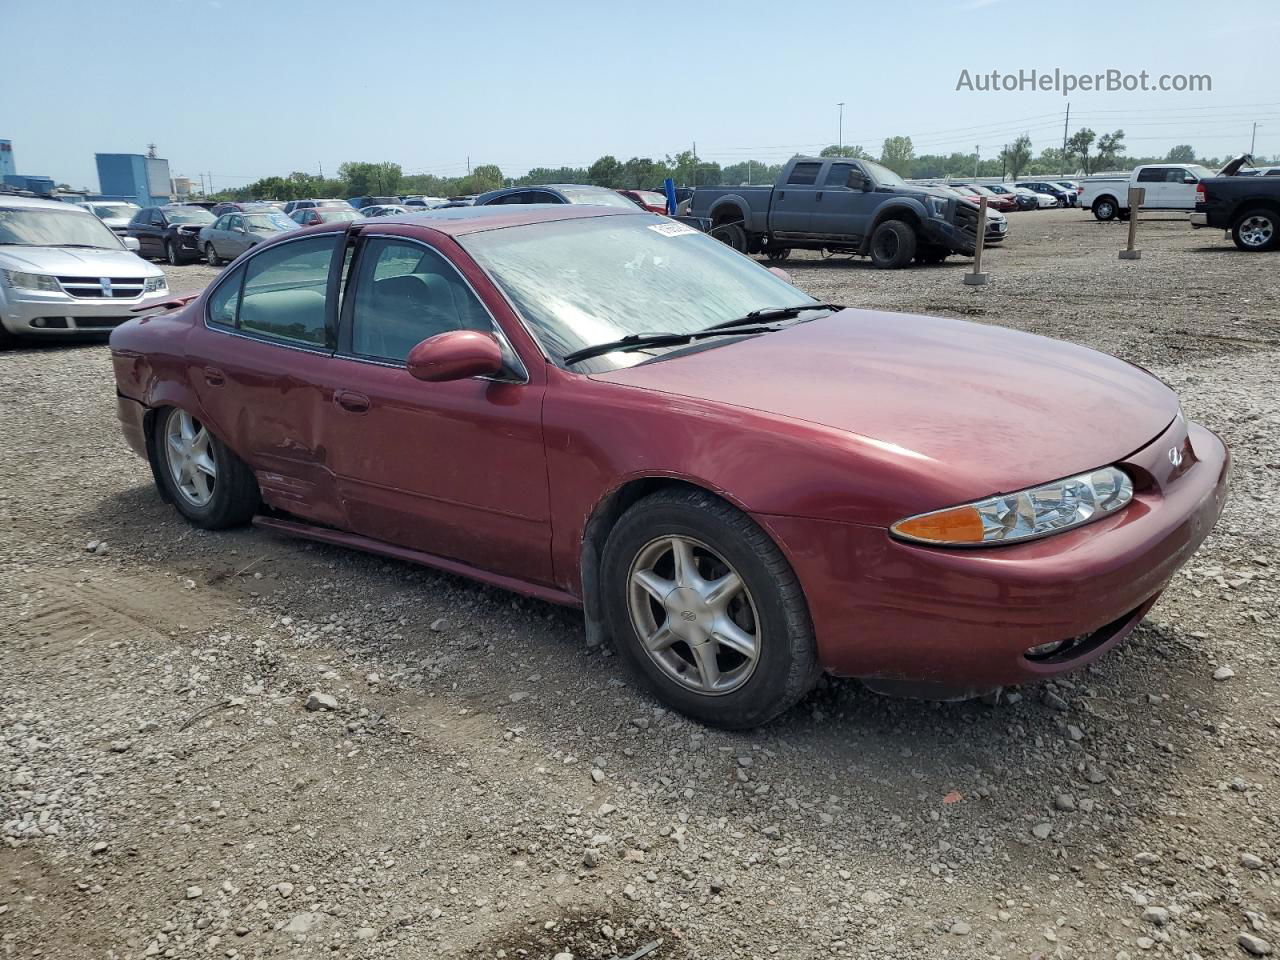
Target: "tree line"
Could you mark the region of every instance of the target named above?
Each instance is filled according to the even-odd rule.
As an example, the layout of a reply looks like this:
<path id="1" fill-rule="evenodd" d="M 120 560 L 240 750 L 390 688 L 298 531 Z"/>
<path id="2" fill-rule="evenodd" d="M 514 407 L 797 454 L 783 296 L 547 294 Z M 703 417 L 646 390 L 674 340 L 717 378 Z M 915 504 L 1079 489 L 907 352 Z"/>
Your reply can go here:
<path id="1" fill-rule="evenodd" d="M 623 161 L 611 155 L 602 156 L 587 167 L 533 168 L 520 177 L 507 177 L 496 164 L 479 164 L 460 177 L 442 177 L 429 173 L 406 174 L 399 163 L 347 162 L 340 165 L 336 179 L 298 171 L 285 176 L 269 176 L 242 187 L 218 192 L 216 198 L 236 200 L 267 198 L 282 200 L 323 197 L 424 195 L 450 197 L 475 194 L 502 187 L 554 183 L 592 184 L 612 188 L 659 190 L 667 177 L 684 186 L 720 184 L 772 184 L 785 164 L 749 159 L 726 165 L 696 158 L 691 150 L 659 159 L 636 157 Z M 1085 127 L 1068 138 L 1065 150 L 1052 146 L 1035 155 L 1030 137 L 1024 134 L 992 157 L 982 158 L 976 153 L 916 154 L 910 136 L 886 137 L 876 157 L 859 145 L 828 145 L 819 155 L 876 160 L 907 179 L 1032 176 L 1081 172 L 1085 174 L 1158 162 L 1184 163 L 1199 162 L 1212 168 L 1221 164 L 1217 157 L 1198 158 L 1191 144 L 1179 144 L 1160 157 L 1125 157 L 1124 130 L 1099 134 Z"/>

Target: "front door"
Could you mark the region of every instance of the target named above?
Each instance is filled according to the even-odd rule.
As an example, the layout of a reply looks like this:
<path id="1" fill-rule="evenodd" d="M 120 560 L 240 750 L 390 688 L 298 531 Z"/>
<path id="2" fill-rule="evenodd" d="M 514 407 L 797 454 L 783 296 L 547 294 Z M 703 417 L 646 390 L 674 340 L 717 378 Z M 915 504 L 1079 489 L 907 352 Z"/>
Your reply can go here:
<path id="1" fill-rule="evenodd" d="M 818 193 L 823 189 L 818 180 L 824 163 L 820 161 L 798 161 L 793 166 L 785 183 L 777 186 L 773 192 L 769 212 L 769 230 L 783 236 L 810 235 L 813 231 L 813 222 Z"/>
<path id="2" fill-rule="evenodd" d="M 864 176 L 862 169 L 853 161 L 839 161 L 831 163 L 823 178 L 822 188 L 816 195 L 811 229 L 813 233 L 829 238 L 856 239 L 865 236 L 870 228 L 875 209 L 881 200 L 872 189 L 853 188 L 849 186 L 850 176 Z M 870 188 L 874 188 L 874 183 L 867 182 Z"/>
<path id="3" fill-rule="evenodd" d="M 361 238 L 348 281 L 333 376 L 335 399 L 327 414 L 324 442 L 352 530 L 373 538 L 463 562 L 490 572 L 551 583 L 549 500 L 541 420 L 543 385 L 541 370 L 531 378 L 466 280 L 440 251 L 416 239 L 388 234 Z M 468 328 L 497 336 L 509 361 L 504 376 L 431 383 L 415 380 L 404 368 L 410 348 L 435 334 Z"/>

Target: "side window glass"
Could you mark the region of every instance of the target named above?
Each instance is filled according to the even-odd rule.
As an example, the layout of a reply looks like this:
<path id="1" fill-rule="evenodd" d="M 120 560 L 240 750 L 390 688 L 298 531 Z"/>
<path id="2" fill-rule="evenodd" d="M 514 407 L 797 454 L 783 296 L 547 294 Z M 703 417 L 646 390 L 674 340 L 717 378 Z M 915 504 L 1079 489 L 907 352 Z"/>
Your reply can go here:
<path id="1" fill-rule="evenodd" d="M 795 165 L 787 182 L 792 185 L 815 185 L 822 164 L 815 162 L 803 162 Z"/>
<path id="2" fill-rule="evenodd" d="M 1165 179 L 1165 168 L 1147 168 L 1140 171 L 1137 178 L 1137 182 L 1163 182 Z"/>
<path id="3" fill-rule="evenodd" d="M 857 169 L 853 164 L 845 163 L 833 163 L 830 167 L 824 180 L 824 187 L 848 187 L 849 175 Z"/>
<path id="4" fill-rule="evenodd" d="M 357 355 L 403 362 L 413 347 L 423 340 L 443 332 L 466 329 L 492 333 L 493 326 L 488 314 L 456 270 L 439 254 L 421 245 L 388 238 L 372 238 L 361 254 L 352 310 L 352 350 Z"/>
<path id="5" fill-rule="evenodd" d="M 165 224 L 164 217 L 161 211 L 157 209 L 152 211 L 150 223 L 154 226 L 163 227 Z"/>
<path id="6" fill-rule="evenodd" d="M 335 244 L 346 236 L 341 233 L 334 233 L 271 247 L 248 261 L 238 318 L 240 330 L 306 346 L 323 347 L 327 342 L 326 323 L 327 282 Z"/>
<path id="7" fill-rule="evenodd" d="M 246 267 L 241 266 L 225 278 L 210 295 L 207 306 L 209 324 L 227 327 L 235 327 L 241 291 Z"/>

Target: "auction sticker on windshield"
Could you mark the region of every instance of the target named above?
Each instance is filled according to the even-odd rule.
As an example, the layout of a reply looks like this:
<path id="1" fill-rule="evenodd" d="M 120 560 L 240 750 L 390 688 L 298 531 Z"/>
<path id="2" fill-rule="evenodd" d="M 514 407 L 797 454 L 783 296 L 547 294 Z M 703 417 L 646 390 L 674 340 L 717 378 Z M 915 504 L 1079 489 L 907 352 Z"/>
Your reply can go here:
<path id="1" fill-rule="evenodd" d="M 671 237 L 699 233 L 699 231 L 685 224 L 674 222 L 651 224 L 648 228 L 665 236 Z"/>

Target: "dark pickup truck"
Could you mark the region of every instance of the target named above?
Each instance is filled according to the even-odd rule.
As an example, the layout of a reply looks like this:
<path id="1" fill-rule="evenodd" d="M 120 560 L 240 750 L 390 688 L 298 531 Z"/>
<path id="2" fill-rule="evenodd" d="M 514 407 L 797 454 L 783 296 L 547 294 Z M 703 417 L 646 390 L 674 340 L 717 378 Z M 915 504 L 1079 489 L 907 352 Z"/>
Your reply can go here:
<path id="1" fill-rule="evenodd" d="M 1280 177 L 1248 176 L 1236 172 L 1252 158 L 1246 156 L 1235 159 L 1222 170 L 1221 175 L 1200 180 L 1197 188 L 1195 210 L 1190 217 L 1191 227 L 1196 228 L 1210 227 L 1230 231 L 1233 241 L 1239 249 L 1250 252 L 1274 251 L 1280 244 Z"/>
<path id="2" fill-rule="evenodd" d="M 743 253 L 762 253 L 773 260 L 785 259 L 793 247 L 869 256 L 878 268 L 901 268 L 913 262 L 940 263 L 951 253 L 974 254 L 979 206 L 946 189 L 909 184 L 883 165 L 865 160 L 796 157 L 786 164 L 774 186 L 696 187 L 689 213 L 709 221 L 712 235 Z M 985 244 L 1000 243 L 1007 234 L 1007 222 L 1002 214 L 988 210 Z"/>

